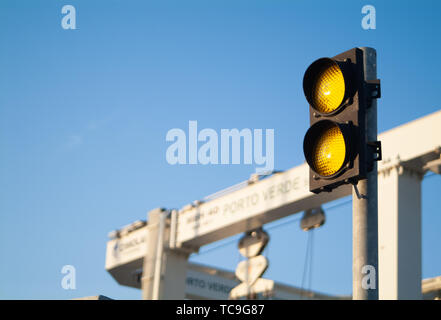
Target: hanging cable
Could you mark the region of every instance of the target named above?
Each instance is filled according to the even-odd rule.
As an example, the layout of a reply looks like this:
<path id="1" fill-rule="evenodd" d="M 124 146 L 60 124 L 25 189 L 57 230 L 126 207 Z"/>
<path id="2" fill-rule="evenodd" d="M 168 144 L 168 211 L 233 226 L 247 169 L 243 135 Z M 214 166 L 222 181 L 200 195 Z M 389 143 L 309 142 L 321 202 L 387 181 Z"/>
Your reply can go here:
<path id="1" fill-rule="evenodd" d="M 198 253 L 199 256 L 215 250 L 229 245 L 238 241 L 237 236 L 232 239 L 221 244 L 220 244 L 217 246 L 209 248 L 203 251 Z M 271 226 L 265 229 L 268 230 L 274 229 L 291 224 L 297 222 L 301 220 L 301 218 L 297 218 L 289 221 L 280 223 L 276 225 Z"/>
<path id="2" fill-rule="evenodd" d="M 237 236 L 230 240 L 213 247 L 207 249 L 201 252 L 197 253 L 198 256 L 211 252 L 217 249 L 219 249 L 238 242 L 238 236 Z"/>
<path id="3" fill-rule="evenodd" d="M 303 299 L 304 294 L 306 290 L 310 291 L 312 287 L 312 281 L 313 263 L 314 241 L 314 229 L 311 229 L 308 233 L 307 243 L 306 250 L 305 259 L 302 278 L 301 287 L 300 299 Z M 308 281 L 306 280 L 308 277 Z"/>
<path id="4" fill-rule="evenodd" d="M 311 232 L 311 237 L 310 254 L 309 272 L 309 281 L 308 290 L 309 292 L 312 288 L 312 279 L 313 265 L 313 261 L 314 243 L 314 229 L 312 229 Z"/>
<path id="5" fill-rule="evenodd" d="M 301 220 L 301 218 L 295 217 L 297 218 L 288 221 L 284 221 L 272 226 L 266 227 L 266 230 L 270 230 L 274 229 L 291 224 L 292 223 L 297 222 Z"/>
<path id="6" fill-rule="evenodd" d="M 311 244 L 312 230 L 310 231 L 308 231 L 308 233 L 306 249 L 304 264 L 302 279 L 301 286 L 301 295 L 300 293 L 301 299 L 302 299 L 305 288 L 305 282 L 308 270 L 308 268 L 310 261 L 310 254 L 311 248 L 310 250 Z"/>

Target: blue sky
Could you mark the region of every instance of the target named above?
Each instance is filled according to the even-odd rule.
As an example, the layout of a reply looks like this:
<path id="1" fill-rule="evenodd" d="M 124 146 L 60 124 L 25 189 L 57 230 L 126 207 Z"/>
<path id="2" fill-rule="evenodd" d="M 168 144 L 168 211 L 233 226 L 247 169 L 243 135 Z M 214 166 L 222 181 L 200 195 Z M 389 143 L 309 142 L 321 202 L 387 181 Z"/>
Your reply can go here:
<path id="1" fill-rule="evenodd" d="M 251 165 L 204 165 L 170 166 L 165 159 L 167 131 L 173 128 L 188 129 L 188 120 L 197 120 L 200 128 L 258 128 L 275 130 L 275 169 L 287 169 L 303 163 L 302 140 L 308 125 L 308 109 L 302 90 L 303 73 L 311 62 L 322 56 L 332 56 L 356 46 L 369 46 L 378 49 L 378 76 L 382 82 L 382 97 L 378 104 L 378 127 L 380 132 L 439 110 L 440 32 L 440 3 L 436 1 L 228 1 L 108 1 L 26 1 L 2 0 L 0 6 L 0 298 L 61 299 L 101 294 L 116 298 L 141 298 L 140 291 L 119 286 L 104 269 L 105 247 L 108 232 L 146 216 L 147 212 L 156 207 L 177 208 L 248 178 L 255 168 Z M 351 205 L 347 198 L 327 205 L 327 222 L 315 235 L 312 289 L 333 294 L 351 294 Z M 272 237 L 266 253 L 271 263 L 265 277 L 297 286 L 301 284 L 307 236 L 296 223 L 286 223 L 300 216 L 292 216 L 267 226 Z M 440 176 L 434 176 L 423 180 L 423 277 L 441 275 L 441 255 L 438 248 L 441 213 L 436 201 L 441 185 Z M 203 253 L 215 244 L 203 248 L 190 260 L 234 270 L 239 259 L 236 243 L 226 239 L 222 248 Z M 69 292 L 61 288 L 61 268 L 69 263 L 77 269 L 77 289 Z M 363 30 L 361 8 L 367 4 L 375 5 L 377 15 L 377 30 Z M 67 4 L 75 5 L 77 30 L 63 30 L 61 8 Z"/>

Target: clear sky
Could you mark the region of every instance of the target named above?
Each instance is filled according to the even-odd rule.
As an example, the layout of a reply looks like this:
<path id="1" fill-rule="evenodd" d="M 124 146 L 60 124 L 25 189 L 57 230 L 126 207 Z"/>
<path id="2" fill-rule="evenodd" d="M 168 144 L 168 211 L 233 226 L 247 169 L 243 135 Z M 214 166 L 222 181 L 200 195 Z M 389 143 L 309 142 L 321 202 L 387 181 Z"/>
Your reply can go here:
<path id="1" fill-rule="evenodd" d="M 367 46 L 376 48 L 378 56 L 378 76 L 382 82 L 382 97 L 378 104 L 378 127 L 381 132 L 440 109 L 441 2 L 437 1 L 334 1 L 243 0 L 177 1 L 51 0 L 29 1 L 1 0 L 0 8 L 0 298 L 62 299 L 101 294 L 114 298 L 141 298 L 141 291 L 119 286 L 104 269 L 107 233 L 139 219 L 145 219 L 148 211 L 156 207 L 177 208 L 246 179 L 255 169 L 253 165 L 171 165 L 166 162 L 166 132 L 174 127 L 188 131 L 188 120 L 197 120 L 200 128 L 275 129 L 275 169 L 287 169 L 303 163 L 302 141 L 309 124 L 308 108 L 302 90 L 302 75 L 311 62 L 323 56 L 332 56 L 354 47 Z M 352 294 L 352 227 L 350 198 L 325 205 L 328 222 L 315 232 L 312 289 L 331 294 Z M 271 265 L 264 277 L 296 286 L 301 286 L 307 235 L 299 227 L 296 215 L 267 225 L 271 238 L 266 254 Z M 423 278 L 441 275 L 440 233 L 441 213 L 438 203 L 441 177 L 433 176 L 423 181 Z M 201 253 L 190 258 L 194 261 L 234 270 L 240 258 L 235 241 L 225 239 L 222 248 L 206 251 L 218 243 L 201 248 Z M 74 264 L 77 271 L 77 290 L 62 290 L 61 267 Z M 61 9 L 66 3 L 76 7 L 76 30 L 63 30 Z M 366 3 L 376 7 L 376 30 L 363 30 L 361 9 Z"/>

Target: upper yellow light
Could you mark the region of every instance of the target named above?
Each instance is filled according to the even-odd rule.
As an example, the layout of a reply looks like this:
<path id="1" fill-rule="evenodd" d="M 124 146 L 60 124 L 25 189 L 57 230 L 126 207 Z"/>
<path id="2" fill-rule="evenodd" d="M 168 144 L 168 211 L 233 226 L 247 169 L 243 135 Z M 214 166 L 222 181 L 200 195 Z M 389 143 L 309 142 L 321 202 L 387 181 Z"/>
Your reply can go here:
<path id="1" fill-rule="evenodd" d="M 344 163 L 346 154 L 346 147 L 344 137 L 339 127 L 335 125 L 331 125 L 323 130 L 313 145 L 311 154 L 312 156 L 312 167 L 317 173 L 323 176 L 330 176 L 338 172 L 342 167 Z"/>
<path id="2" fill-rule="evenodd" d="M 338 108 L 341 104 L 343 100 L 345 93 L 345 83 L 342 71 L 340 69 L 337 65 L 331 64 L 326 67 L 317 77 L 312 89 L 312 101 L 313 105 L 319 112 L 324 113 L 328 113 L 332 112 Z"/>

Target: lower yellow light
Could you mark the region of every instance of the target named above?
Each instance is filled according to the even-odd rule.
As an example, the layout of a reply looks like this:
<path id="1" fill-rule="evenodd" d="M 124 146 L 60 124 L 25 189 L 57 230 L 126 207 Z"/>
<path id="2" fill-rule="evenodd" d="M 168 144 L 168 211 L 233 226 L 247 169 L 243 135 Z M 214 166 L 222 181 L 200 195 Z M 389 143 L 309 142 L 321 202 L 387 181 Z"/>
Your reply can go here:
<path id="1" fill-rule="evenodd" d="M 334 125 L 330 125 L 323 130 L 313 145 L 311 154 L 312 156 L 312 164 L 314 171 L 323 176 L 330 176 L 338 172 L 342 167 L 344 163 L 346 154 L 346 147 L 343 134 L 338 126 Z"/>
<path id="2" fill-rule="evenodd" d="M 313 106 L 320 112 L 325 113 L 329 113 L 337 109 L 341 104 L 343 100 L 345 93 L 345 86 L 344 77 L 342 72 L 339 67 L 335 64 L 331 64 L 324 68 L 318 76 L 312 89 L 312 97 Z"/>

